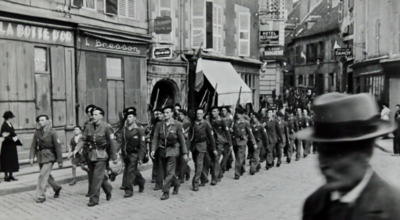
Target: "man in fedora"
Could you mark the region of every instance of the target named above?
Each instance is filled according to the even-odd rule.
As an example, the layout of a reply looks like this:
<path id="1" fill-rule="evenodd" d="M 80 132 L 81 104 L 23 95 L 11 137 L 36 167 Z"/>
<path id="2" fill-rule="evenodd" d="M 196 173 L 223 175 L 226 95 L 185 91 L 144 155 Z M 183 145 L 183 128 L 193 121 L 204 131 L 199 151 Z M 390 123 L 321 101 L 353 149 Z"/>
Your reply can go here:
<path id="1" fill-rule="evenodd" d="M 386 121 L 380 120 L 377 103 L 370 95 L 366 94 L 349 95 L 336 93 L 330 93 L 321 96 L 314 101 L 315 124 L 298 132 L 297 139 L 319 142 L 318 155 L 319 167 L 326 180 L 325 184 L 307 198 L 303 210 L 303 220 L 318 220 L 322 219 L 335 220 L 378 219 L 400 219 L 400 191 L 390 185 L 375 173 L 369 163 L 373 153 L 375 138 L 394 131 L 395 126 Z"/>

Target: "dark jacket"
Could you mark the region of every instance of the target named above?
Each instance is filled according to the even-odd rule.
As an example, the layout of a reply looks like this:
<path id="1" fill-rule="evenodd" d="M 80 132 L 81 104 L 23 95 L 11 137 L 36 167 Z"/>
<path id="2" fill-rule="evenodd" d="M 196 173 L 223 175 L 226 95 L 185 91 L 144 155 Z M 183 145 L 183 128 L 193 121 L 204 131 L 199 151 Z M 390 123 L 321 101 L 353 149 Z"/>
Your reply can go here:
<path id="1" fill-rule="evenodd" d="M 139 160 L 143 160 L 144 156 L 146 152 L 146 147 L 144 129 L 138 125 L 135 127 L 130 130 L 128 127 L 124 127 L 121 132 L 121 133 L 122 134 L 117 136 L 117 141 L 120 145 L 120 148 L 124 156 L 128 156 L 130 154 L 137 154 L 139 159 Z"/>
<path id="2" fill-rule="evenodd" d="M 275 144 L 278 142 L 282 141 L 282 134 L 280 129 L 279 124 L 276 120 L 268 120 L 265 122 L 265 126 L 269 139 L 269 144 Z"/>
<path id="3" fill-rule="evenodd" d="M 353 206 L 353 211 L 348 219 L 342 219 L 345 220 L 376 220 L 380 219 L 391 220 L 396 220 L 400 219 L 400 191 L 396 189 L 383 180 L 374 172 L 369 182 Z M 331 193 L 322 187 L 309 196 L 306 200 L 303 210 L 303 220 L 317 220 L 328 219 L 325 212 L 329 206 Z"/>
<path id="4" fill-rule="evenodd" d="M 263 125 L 261 124 L 255 124 L 251 126 L 253 134 L 257 144 L 257 148 L 267 147 L 268 141 L 268 135 Z"/>
<path id="5" fill-rule="evenodd" d="M 38 129 L 35 133 L 33 138 L 30 150 L 30 154 L 29 158 L 32 159 L 36 156 L 39 164 L 43 164 L 53 162 L 63 163 L 62 153 L 62 149 L 56 131 L 48 126 L 46 127 L 42 129 Z"/>
<path id="6" fill-rule="evenodd" d="M 201 120 L 203 121 L 195 121 L 192 127 L 192 129 L 190 129 L 191 151 L 198 150 L 196 151 L 204 153 L 208 151 L 206 150 L 214 151 L 216 150 L 216 146 L 214 138 L 212 132 L 212 128 L 209 122 L 205 120 Z"/>
<path id="7" fill-rule="evenodd" d="M 219 117 L 215 119 L 211 119 L 211 125 L 214 133 L 214 137 L 217 145 L 222 145 L 227 144 L 230 146 L 232 146 L 231 135 L 230 136 L 229 128 L 225 121 Z"/>
<path id="8" fill-rule="evenodd" d="M 249 140 L 250 140 L 254 147 L 256 145 L 256 141 L 253 135 L 251 127 L 249 122 L 243 118 L 239 120 L 236 120 L 233 125 L 233 138 L 236 144 L 236 145 L 245 146 Z"/>
<path id="9" fill-rule="evenodd" d="M 290 142 L 289 137 L 288 123 L 286 121 L 282 120 L 281 120 L 280 124 L 278 121 L 279 129 L 280 127 L 280 132 L 282 136 L 281 142 L 284 144 L 288 143 Z"/>
<path id="10" fill-rule="evenodd" d="M 165 121 L 158 122 L 154 131 L 154 135 L 152 141 L 152 151 L 156 151 L 158 149 L 165 149 L 160 152 L 160 156 L 165 157 L 176 157 L 180 155 L 180 153 L 187 154 L 187 149 L 185 139 L 183 134 L 183 130 L 182 125 L 180 122 L 173 119 L 171 123 L 168 126 Z"/>

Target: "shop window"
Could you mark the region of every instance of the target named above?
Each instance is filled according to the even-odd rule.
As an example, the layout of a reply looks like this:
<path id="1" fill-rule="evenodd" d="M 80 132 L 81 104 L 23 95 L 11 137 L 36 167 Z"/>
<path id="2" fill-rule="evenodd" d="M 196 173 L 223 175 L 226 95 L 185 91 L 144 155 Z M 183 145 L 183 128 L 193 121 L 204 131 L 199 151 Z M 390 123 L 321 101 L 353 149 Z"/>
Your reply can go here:
<path id="1" fill-rule="evenodd" d="M 239 35 L 238 48 L 238 55 L 241 56 L 246 56 L 244 57 L 250 56 L 250 13 L 248 12 L 239 12 L 239 17 L 238 15 L 239 21 L 239 32 L 238 37 Z"/>
<path id="2" fill-rule="evenodd" d="M 172 1 L 170 0 L 159 0 L 160 9 L 159 10 L 159 15 L 162 17 L 168 17 L 172 18 L 172 9 L 171 11 L 172 5 Z M 173 23 L 172 24 L 172 29 L 171 33 L 167 34 L 160 34 L 159 36 L 159 40 L 160 42 L 171 43 L 173 42 L 173 28 L 174 30 Z"/>
<path id="3" fill-rule="evenodd" d="M 35 71 L 35 73 L 49 73 L 49 63 L 48 48 L 42 47 L 35 47 L 34 50 Z"/>
<path id="4" fill-rule="evenodd" d="M 136 0 L 118 0 L 118 15 L 121 17 L 136 18 Z"/>
<path id="5" fill-rule="evenodd" d="M 214 5 L 213 8 L 213 47 L 214 51 L 218 52 L 222 52 L 222 43 L 223 45 L 222 36 L 222 20 L 223 14 L 222 7 L 218 5 Z"/>
<path id="6" fill-rule="evenodd" d="M 122 60 L 121 58 L 117 58 L 107 57 L 106 60 L 106 68 L 107 78 L 122 78 Z"/>
<path id="7" fill-rule="evenodd" d="M 81 8 L 81 7 L 83 8 L 95 10 L 96 8 L 96 0 L 71 0 L 71 5 L 75 7 Z"/>
<path id="8" fill-rule="evenodd" d="M 372 75 L 366 77 L 366 92 L 367 92 L 373 95 L 379 100 L 382 93 L 383 92 L 384 80 L 382 75 Z"/>

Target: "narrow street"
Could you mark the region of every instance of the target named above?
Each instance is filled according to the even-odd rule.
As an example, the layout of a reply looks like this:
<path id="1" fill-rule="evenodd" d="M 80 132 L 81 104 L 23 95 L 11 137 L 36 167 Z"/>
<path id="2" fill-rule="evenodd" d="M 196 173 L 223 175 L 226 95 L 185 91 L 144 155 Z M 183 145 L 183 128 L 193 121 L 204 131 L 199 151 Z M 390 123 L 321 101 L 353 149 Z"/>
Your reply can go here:
<path id="1" fill-rule="evenodd" d="M 35 191 L 31 191 L 8 195 L 0 197 L 0 218 L 5 220 L 14 219 L 96 219 L 178 219 L 251 219 L 286 220 L 300 219 L 302 206 L 305 198 L 324 182 L 317 168 L 317 155 L 310 155 L 305 159 L 289 164 L 285 162 L 279 167 L 267 171 L 264 169 L 252 177 L 247 171 L 239 180 L 234 180 L 233 169 L 226 173 L 224 179 L 216 186 L 207 185 L 196 192 L 192 192 L 190 182 L 183 183 L 178 195 L 171 195 L 169 200 L 161 201 L 160 197 L 162 193 L 153 191 L 154 185 L 150 183 L 151 168 L 142 173 L 147 181 L 144 193 L 139 193 L 136 186 L 134 196 L 127 199 L 123 198 L 124 192 L 119 189 L 123 176 L 118 176 L 116 181 L 111 183 L 114 187 L 112 201 L 106 201 L 104 193 L 101 194 L 100 205 L 92 208 L 86 206 L 88 200 L 85 196 L 87 188 L 87 181 L 83 181 L 72 187 L 67 184 L 63 185 L 60 198 L 54 200 L 52 190 L 48 189 L 46 202 L 42 204 L 35 203 L 34 199 Z M 381 176 L 392 184 L 400 182 L 400 176 L 398 172 L 400 165 L 400 157 L 395 157 L 376 149 L 372 162 L 374 168 Z M 391 149 L 391 140 L 377 141 L 386 149 Z"/>

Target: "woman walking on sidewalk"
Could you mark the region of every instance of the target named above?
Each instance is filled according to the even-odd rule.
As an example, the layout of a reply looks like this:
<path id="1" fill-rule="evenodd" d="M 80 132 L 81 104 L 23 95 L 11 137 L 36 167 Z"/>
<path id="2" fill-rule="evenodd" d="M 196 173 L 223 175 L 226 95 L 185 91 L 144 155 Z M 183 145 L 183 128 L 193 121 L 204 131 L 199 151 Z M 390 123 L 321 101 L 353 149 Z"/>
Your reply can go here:
<path id="1" fill-rule="evenodd" d="M 82 130 L 80 126 L 75 126 L 74 129 L 74 134 L 75 136 L 71 138 L 70 144 L 68 147 L 69 154 L 68 155 L 68 159 L 70 159 L 72 164 L 72 170 L 73 180 L 68 184 L 71 186 L 75 185 L 77 181 L 76 180 L 76 168 L 77 166 L 81 166 L 82 170 L 88 172 L 88 171 L 85 167 L 81 165 L 80 159 L 81 159 L 80 153 L 75 154 L 77 155 L 72 155 L 72 152 L 74 152 L 75 148 L 80 140 L 82 134 Z"/>
<path id="2" fill-rule="evenodd" d="M 13 172 L 19 172 L 19 164 L 18 160 L 17 145 L 22 146 L 22 144 L 15 132 L 14 128 L 12 124 L 12 120 L 15 116 L 11 111 L 7 111 L 2 115 L 5 120 L 1 128 L 0 134 L 4 134 L 5 131 L 9 135 L 4 135 L 4 140 L 2 143 L 0 159 L 1 161 L 1 169 L 0 171 L 5 173 L 4 180 L 7 182 L 14 181 L 18 180 L 13 176 Z"/>

